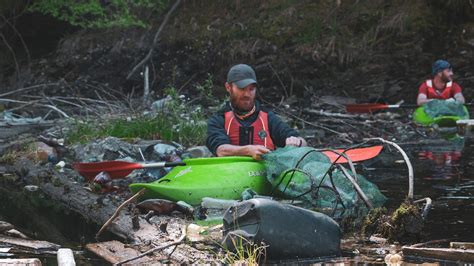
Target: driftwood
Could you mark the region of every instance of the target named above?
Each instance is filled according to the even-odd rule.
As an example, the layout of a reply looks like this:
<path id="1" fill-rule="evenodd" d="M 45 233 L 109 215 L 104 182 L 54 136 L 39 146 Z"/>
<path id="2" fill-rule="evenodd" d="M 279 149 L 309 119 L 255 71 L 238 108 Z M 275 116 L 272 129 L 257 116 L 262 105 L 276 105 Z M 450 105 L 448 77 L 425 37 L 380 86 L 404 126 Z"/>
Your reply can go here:
<path id="1" fill-rule="evenodd" d="M 106 222 L 100 229 L 96 235 L 96 240 L 100 235 L 113 221 L 113 220 L 117 218 L 120 213 L 121 208 L 122 209 L 128 204 L 139 197 L 145 193 L 146 189 L 144 189 L 146 188 L 142 189 L 134 195 L 122 203 L 116 210 L 110 219 L 106 221 Z"/>
<path id="2" fill-rule="evenodd" d="M 37 266 L 41 266 L 42 264 L 40 260 L 36 258 L 29 258 L 27 259 L 0 259 L 0 265 L 22 265 Z"/>
<path id="3" fill-rule="evenodd" d="M 98 243 L 92 243 L 86 245 L 86 249 L 92 252 L 103 259 L 112 264 L 116 264 L 128 258 L 133 257 L 140 255 L 140 252 L 132 248 L 126 247 L 123 243 L 113 240 L 115 241 L 110 241 Z M 134 262 L 138 264 L 141 263 L 145 263 L 150 261 L 150 259 L 141 259 Z"/>
<path id="4" fill-rule="evenodd" d="M 4 221 L 0 221 L 0 233 L 13 229 L 14 227 L 13 225 L 9 223 Z"/>
<path id="5" fill-rule="evenodd" d="M 402 248 L 404 256 L 413 256 L 431 258 L 445 260 L 457 261 L 464 262 L 470 262 L 474 261 L 474 249 L 469 249 L 465 250 L 465 249 L 438 248 L 434 248 L 414 247 L 408 246 Z"/>
<path id="6" fill-rule="evenodd" d="M 19 249 L 23 249 L 32 250 L 36 252 L 41 253 L 45 251 L 57 251 L 60 247 L 59 245 L 45 241 L 33 240 L 28 239 L 16 238 L 4 236 L 0 236 L 0 243 L 11 245 Z"/>
<path id="7" fill-rule="evenodd" d="M 469 249 L 474 250 L 474 242 L 451 242 L 450 244 L 450 248 Z"/>

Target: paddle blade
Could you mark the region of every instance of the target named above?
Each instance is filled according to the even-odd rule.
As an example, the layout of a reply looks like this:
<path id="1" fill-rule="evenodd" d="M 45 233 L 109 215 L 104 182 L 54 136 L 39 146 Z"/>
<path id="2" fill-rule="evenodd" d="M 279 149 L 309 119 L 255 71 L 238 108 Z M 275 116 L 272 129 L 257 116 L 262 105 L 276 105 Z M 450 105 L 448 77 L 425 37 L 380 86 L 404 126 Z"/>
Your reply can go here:
<path id="1" fill-rule="evenodd" d="M 346 105 L 346 111 L 350 113 L 371 113 L 380 110 L 387 109 L 388 107 L 389 106 L 385 104 L 373 103 L 366 103 L 362 104 L 350 104 Z"/>
<path id="2" fill-rule="evenodd" d="M 89 180 L 92 180 L 98 174 L 103 171 L 108 173 L 112 179 L 123 178 L 130 174 L 134 170 L 143 168 L 140 163 L 136 163 L 121 161 L 106 161 L 102 162 L 82 163 L 74 163 L 73 168 L 81 175 Z"/>
<path id="3" fill-rule="evenodd" d="M 363 148 L 357 148 L 346 151 L 345 154 L 352 162 L 362 161 L 370 159 L 375 157 L 380 153 L 383 148 L 383 146 L 379 145 L 381 146 L 375 146 Z M 332 151 L 324 151 L 323 153 L 327 156 L 328 156 L 331 161 L 331 162 L 342 163 L 347 163 L 347 161 L 343 156 L 339 157 L 339 154 Z M 343 149 L 337 149 L 336 151 L 340 153 L 341 153 L 345 150 Z"/>

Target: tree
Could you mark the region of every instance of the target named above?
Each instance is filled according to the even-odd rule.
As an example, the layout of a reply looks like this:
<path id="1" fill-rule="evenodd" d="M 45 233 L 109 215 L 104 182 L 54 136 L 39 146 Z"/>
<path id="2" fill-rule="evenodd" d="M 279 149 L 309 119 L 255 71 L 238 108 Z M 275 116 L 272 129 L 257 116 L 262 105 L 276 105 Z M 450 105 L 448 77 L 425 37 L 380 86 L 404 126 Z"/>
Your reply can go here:
<path id="1" fill-rule="evenodd" d="M 142 11 L 161 10 L 168 5 L 169 0 L 38 0 L 29 7 L 29 11 L 50 15 L 60 20 L 66 21 L 72 25 L 84 28 L 94 28 L 99 29 L 115 27 L 128 27 L 132 26 L 145 27 L 149 24 L 141 17 Z"/>

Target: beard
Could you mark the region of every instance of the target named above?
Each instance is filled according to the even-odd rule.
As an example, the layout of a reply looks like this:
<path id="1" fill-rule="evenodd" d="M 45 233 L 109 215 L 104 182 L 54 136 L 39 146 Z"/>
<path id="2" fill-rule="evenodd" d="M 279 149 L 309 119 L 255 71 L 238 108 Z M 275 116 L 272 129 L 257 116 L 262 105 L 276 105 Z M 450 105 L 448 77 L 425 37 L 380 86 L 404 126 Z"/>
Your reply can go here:
<path id="1" fill-rule="evenodd" d="M 441 77 L 441 80 L 446 83 L 452 81 L 452 75 L 447 75 L 443 74 Z"/>
<path id="2" fill-rule="evenodd" d="M 232 107 L 239 113 L 246 113 L 252 110 L 255 104 L 255 99 L 247 98 L 249 97 L 243 98 L 245 97 L 240 98 L 234 97 L 236 96 L 231 95 L 230 99 Z"/>

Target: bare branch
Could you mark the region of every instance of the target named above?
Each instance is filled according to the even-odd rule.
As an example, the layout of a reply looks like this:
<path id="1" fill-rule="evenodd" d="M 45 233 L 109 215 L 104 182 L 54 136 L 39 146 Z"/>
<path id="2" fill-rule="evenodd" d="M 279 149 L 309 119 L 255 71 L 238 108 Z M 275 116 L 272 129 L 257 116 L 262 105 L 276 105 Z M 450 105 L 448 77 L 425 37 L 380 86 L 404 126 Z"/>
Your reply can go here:
<path id="1" fill-rule="evenodd" d="M 168 12 L 165 17 L 159 28 L 155 34 L 151 47 L 148 53 L 142 61 L 135 66 L 132 70 L 127 76 L 127 80 L 131 78 L 132 75 L 148 61 L 151 57 L 153 53 L 155 47 L 159 39 L 160 34 L 167 23 L 170 17 L 170 16 L 173 12 L 178 6 L 180 4 L 181 0 L 176 0 L 176 1 L 172 7 Z"/>
<path id="2" fill-rule="evenodd" d="M 58 83 L 49 83 L 45 84 L 40 84 L 28 87 L 21 88 L 16 90 L 1 94 L 0 93 L 0 97 L 4 97 L 9 95 L 21 92 L 34 89 L 40 87 L 47 86 L 58 85 Z"/>
<path id="3" fill-rule="evenodd" d="M 134 195 L 125 201 L 119 206 L 118 207 L 110 219 L 106 221 L 106 222 L 100 229 L 96 235 L 96 239 L 98 239 L 99 235 L 117 218 L 120 213 L 121 208 L 122 209 L 131 202 L 142 195 L 146 192 L 146 188 L 143 188 Z"/>
<path id="4" fill-rule="evenodd" d="M 19 65 L 17 61 L 15 53 L 13 49 L 9 44 L 7 40 L 4 35 L 0 32 L 0 37 L 3 41 L 5 45 L 10 52 L 12 56 L 15 65 L 16 71 L 17 81 L 19 81 L 20 77 L 19 78 L 20 72 L 20 70 Z"/>

